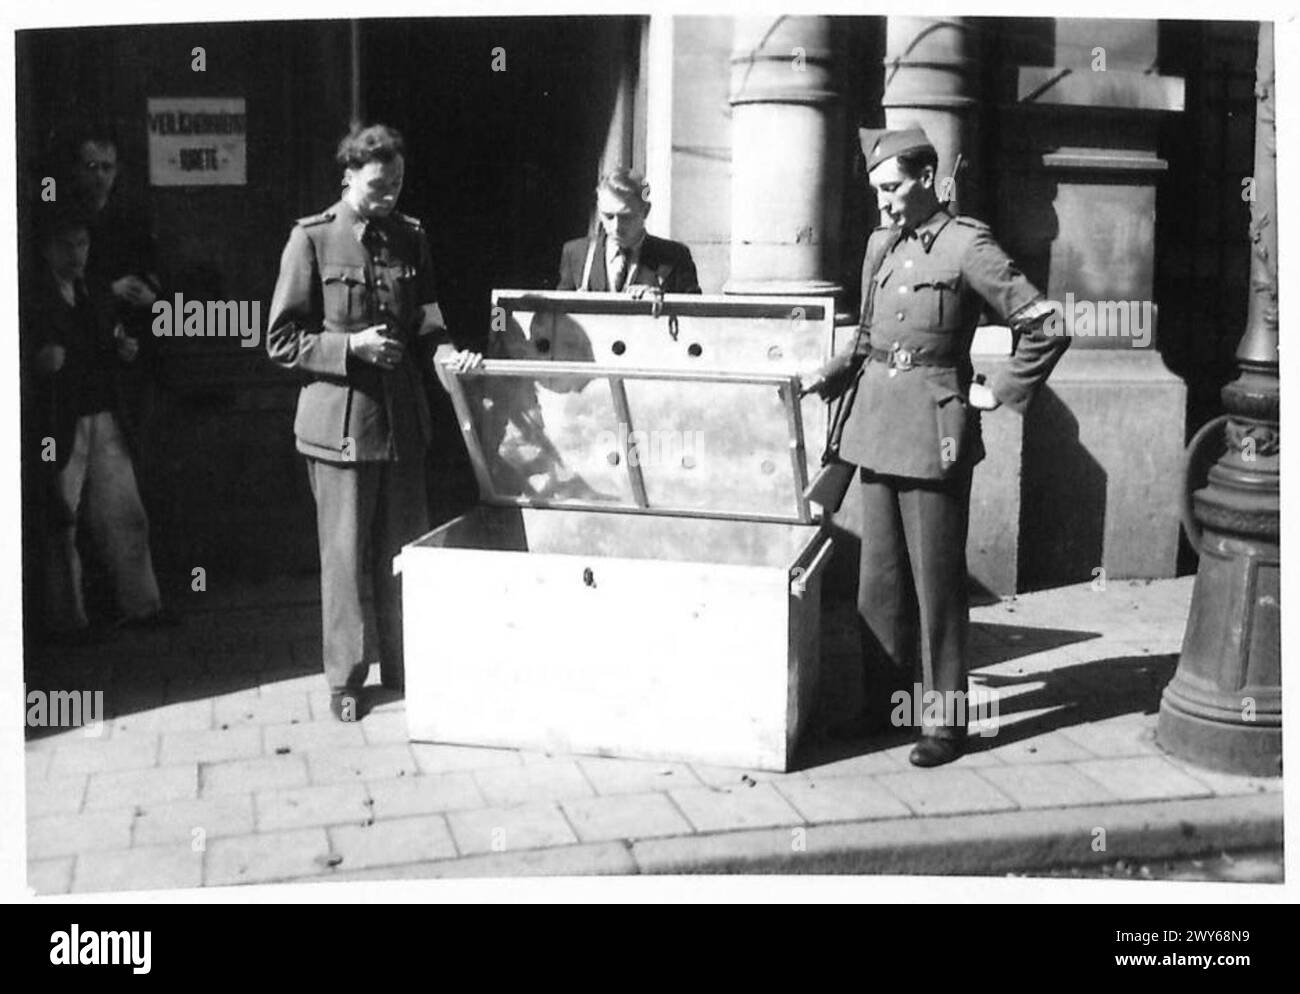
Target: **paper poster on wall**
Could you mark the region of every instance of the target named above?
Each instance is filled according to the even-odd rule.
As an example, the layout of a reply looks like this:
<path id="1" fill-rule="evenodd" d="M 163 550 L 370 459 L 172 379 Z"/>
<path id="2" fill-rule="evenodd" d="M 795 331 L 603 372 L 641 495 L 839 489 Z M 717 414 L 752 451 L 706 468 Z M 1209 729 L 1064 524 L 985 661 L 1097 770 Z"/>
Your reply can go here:
<path id="1" fill-rule="evenodd" d="M 246 118 L 244 98 L 173 98 L 160 97 L 147 99 L 150 183 L 154 186 L 246 185 Z"/>

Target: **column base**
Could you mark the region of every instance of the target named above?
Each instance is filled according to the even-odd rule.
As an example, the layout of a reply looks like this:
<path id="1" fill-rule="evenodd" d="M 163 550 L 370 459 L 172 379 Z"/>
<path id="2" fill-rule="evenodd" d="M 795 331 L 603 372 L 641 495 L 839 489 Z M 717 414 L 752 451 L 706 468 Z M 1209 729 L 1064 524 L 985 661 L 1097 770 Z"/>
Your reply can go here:
<path id="1" fill-rule="evenodd" d="M 1282 731 L 1280 726 L 1255 725 L 1217 720 L 1191 713 L 1179 708 L 1172 683 L 1162 696 L 1157 729 L 1157 745 L 1171 754 L 1208 769 L 1234 774 L 1273 777 L 1281 776 Z"/>

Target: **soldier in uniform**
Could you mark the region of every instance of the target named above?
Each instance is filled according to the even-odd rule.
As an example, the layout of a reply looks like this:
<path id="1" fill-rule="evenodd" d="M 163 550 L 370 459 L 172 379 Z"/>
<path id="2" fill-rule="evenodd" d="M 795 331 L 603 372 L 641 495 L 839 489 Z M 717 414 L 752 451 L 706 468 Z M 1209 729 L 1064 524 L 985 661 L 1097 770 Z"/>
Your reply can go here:
<path id="1" fill-rule="evenodd" d="M 627 292 L 638 299 L 648 293 L 701 293 L 695 266 L 688 247 L 684 244 L 646 234 L 645 222 L 651 206 L 648 200 L 648 186 L 640 176 L 630 170 L 619 169 L 603 177 L 598 184 L 596 207 L 599 224 L 595 237 L 571 240 L 563 246 L 557 290 L 570 290 Z"/>
<path id="2" fill-rule="evenodd" d="M 425 235 L 418 221 L 394 210 L 404 179 L 404 143 L 397 131 L 380 124 L 354 129 L 341 141 L 336 158 L 344 170 L 342 199 L 329 209 L 296 221 L 283 252 L 269 318 L 267 349 L 272 361 L 307 376 L 299 398 L 294 428 L 298 449 L 306 458 L 309 481 L 316 504 L 320 553 L 324 668 L 331 692 L 331 711 L 340 721 L 358 718 L 357 694 L 366 679 L 369 649 L 377 647 L 383 686 L 401 690 L 404 684 L 400 590 L 390 564 L 402 545 L 428 530 L 425 457 L 432 431 L 425 385 L 437 346 L 446 339 Z M 363 570 L 370 569 L 377 639 L 368 638 L 363 610 Z M 446 361 L 463 369 L 478 363 L 477 353 L 455 352 Z"/>
<path id="3" fill-rule="evenodd" d="M 892 691 L 913 688 L 915 663 L 920 662 L 925 721 L 909 761 L 924 768 L 949 762 L 963 754 L 966 733 L 968 603 L 965 555 L 972 469 L 983 456 L 979 414 L 1004 405 L 1022 414 L 1068 345 L 1068 338 L 1046 336 L 1041 325 L 1052 309 L 991 236 L 985 223 L 949 212 L 936 194 L 937 154 L 923 131 L 915 127 L 898 131 L 862 130 L 860 136 L 870 181 L 891 224 L 876 229 L 869 238 L 864 261 L 861 325 L 854 347 L 830 360 L 804 387 L 830 399 L 851 390 L 840 440 L 839 457 L 859 467 L 863 519 L 858 608 L 865 668 L 866 710 L 849 728 L 858 732 L 886 728 Z M 969 347 L 984 304 L 1010 325 L 1019 340 L 1009 364 L 987 385 L 973 373 Z"/>

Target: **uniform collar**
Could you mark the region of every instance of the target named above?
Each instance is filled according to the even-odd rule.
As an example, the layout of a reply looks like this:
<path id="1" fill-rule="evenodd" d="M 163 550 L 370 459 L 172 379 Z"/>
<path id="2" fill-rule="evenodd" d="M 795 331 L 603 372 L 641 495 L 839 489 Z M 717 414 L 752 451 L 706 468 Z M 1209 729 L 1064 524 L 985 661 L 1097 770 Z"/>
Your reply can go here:
<path id="1" fill-rule="evenodd" d="M 362 243 L 367 227 L 373 225 L 377 231 L 383 231 L 385 218 L 363 218 L 345 198 L 339 201 L 335 208 L 341 218 L 349 227 L 358 243 Z"/>
<path id="2" fill-rule="evenodd" d="M 899 243 L 914 237 L 918 239 L 924 251 L 928 254 L 936 238 L 946 225 L 953 220 L 953 216 L 949 213 L 945 204 L 941 204 L 932 215 L 914 229 L 903 228 L 899 230 L 891 248 L 896 247 Z"/>
<path id="3" fill-rule="evenodd" d="M 953 216 L 947 211 L 946 205 L 941 204 L 931 216 L 916 229 L 916 233 L 921 242 L 923 249 L 928 253 L 935 239 L 947 224 L 953 220 Z"/>

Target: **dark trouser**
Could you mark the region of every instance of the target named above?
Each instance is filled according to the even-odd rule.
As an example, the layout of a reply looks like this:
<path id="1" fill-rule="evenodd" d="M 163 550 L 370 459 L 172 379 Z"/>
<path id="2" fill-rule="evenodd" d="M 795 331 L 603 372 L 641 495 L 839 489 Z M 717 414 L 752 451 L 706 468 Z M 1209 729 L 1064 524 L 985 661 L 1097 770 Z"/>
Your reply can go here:
<path id="1" fill-rule="evenodd" d="M 307 470 L 316 505 L 321 567 L 322 625 L 324 669 L 331 691 L 360 688 L 366 679 L 369 661 L 366 653 L 377 642 L 382 679 L 387 683 L 402 683 L 404 674 L 400 580 L 392 571 L 393 558 L 405 544 L 428 530 L 427 502 L 423 461 L 418 459 L 340 464 L 307 459 Z M 370 590 L 373 600 L 377 640 L 367 638 L 363 605 L 363 569 L 370 568 Z"/>
<path id="2" fill-rule="evenodd" d="M 966 657 L 969 615 L 965 553 L 969 512 L 970 470 L 947 481 L 927 481 L 877 475 L 863 469 L 861 476 L 863 526 L 858 609 L 865 669 L 866 706 L 877 715 L 893 709 L 889 699 L 895 690 L 906 690 L 906 724 L 913 724 L 917 713 L 923 714 L 925 734 L 956 737 L 965 735 L 967 676 Z M 913 701 L 916 665 L 919 660 L 922 703 L 919 713 Z M 938 699 L 931 691 L 944 696 L 943 719 L 939 723 L 937 709 L 927 706 Z"/>

